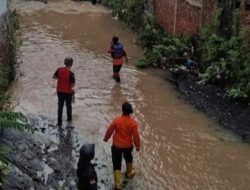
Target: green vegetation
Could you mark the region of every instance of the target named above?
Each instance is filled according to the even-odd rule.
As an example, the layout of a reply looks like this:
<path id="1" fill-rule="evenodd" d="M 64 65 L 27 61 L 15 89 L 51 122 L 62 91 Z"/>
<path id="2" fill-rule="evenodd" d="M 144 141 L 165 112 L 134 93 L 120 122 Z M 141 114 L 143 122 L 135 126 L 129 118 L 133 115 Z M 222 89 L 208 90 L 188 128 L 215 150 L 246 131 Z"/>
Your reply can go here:
<path id="1" fill-rule="evenodd" d="M 164 60 L 168 62 L 171 62 L 182 55 L 184 51 L 191 51 L 190 45 L 190 39 L 186 37 L 174 37 L 166 33 L 157 23 L 153 17 L 145 15 L 145 6 L 146 0 L 127 0 L 123 1 L 117 0 L 107 0 L 107 5 L 113 10 L 112 14 L 120 19 L 132 29 L 138 33 L 138 37 L 140 45 L 144 48 L 144 58 L 140 60 L 137 64 L 138 68 L 144 68 L 150 66 L 157 65 Z"/>
<path id="2" fill-rule="evenodd" d="M 107 0 L 107 5 L 113 10 L 112 14 L 114 15 L 112 16 L 119 16 L 117 17 L 132 28 L 132 29 L 137 30 L 140 28 L 143 22 L 143 19 L 145 7 L 144 8 L 146 0 Z"/>
<path id="3" fill-rule="evenodd" d="M 250 59 L 249 48 L 250 41 L 249 28 L 243 28 L 241 25 L 241 16 L 238 10 L 233 8 L 235 1 L 226 1 L 219 4 L 219 8 L 215 10 L 211 22 L 200 28 L 198 35 L 194 38 L 176 36 L 172 36 L 168 34 L 158 25 L 153 17 L 145 16 L 145 7 L 146 0 L 126 0 L 122 1 L 118 0 L 107 0 L 107 4 L 113 11 L 113 15 L 116 16 L 138 33 L 138 38 L 140 43 L 144 49 L 144 58 L 140 60 L 137 64 L 138 67 L 143 68 L 150 66 L 158 66 L 163 63 L 171 67 L 179 64 L 178 59 L 183 57 L 183 52 L 188 52 L 191 56 L 196 58 L 199 63 L 200 71 L 204 73 L 209 83 L 217 85 L 225 90 L 229 97 L 236 100 L 250 102 L 250 67 L 249 63 Z"/>
<path id="4" fill-rule="evenodd" d="M 15 67 L 17 62 L 18 56 L 18 51 L 21 43 L 20 38 L 20 32 L 19 28 L 20 28 L 18 20 L 18 15 L 16 11 L 13 11 L 8 14 L 7 15 L 5 19 L 0 25 L 1 25 L 0 30 L 0 110 L 3 109 L 3 106 L 8 98 L 8 96 L 6 93 L 12 80 L 14 79 L 15 75 Z"/>
<path id="5" fill-rule="evenodd" d="M 4 152 L 4 151 L 0 146 L 0 189 L 2 189 L 2 184 L 4 176 L 6 176 L 8 172 L 8 166 L 6 161 L 3 156 Z"/>
<path id="6" fill-rule="evenodd" d="M 0 111 L 0 135 L 3 133 L 4 129 L 8 128 L 12 128 L 17 129 L 22 131 L 26 130 L 30 131 L 33 131 L 30 125 L 28 123 L 27 125 L 26 117 L 20 113 L 6 112 Z M 2 189 L 2 185 L 3 179 L 7 174 L 8 172 L 8 164 L 4 157 L 4 153 L 5 153 L 4 149 L 1 146 L 0 149 L 0 189 Z"/>
<path id="7" fill-rule="evenodd" d="M 227 35 L 220 35 L 224 32 L 220 32 L 221 13 L 221 9 L 218 9 L 214 14 L 212 21 L 208 24 L 200 29 L 199 36 L 199 49 L 198 49 L 200 56 L 200 67 L 203 71 L 207 73 L 207 77 L 209 82 L 213 84 L 217 85 L 226 90 L 229 97 L 242 101 L 250 102 L 250 67 L 249 63 L 250 59 L 250 55 L 247 38 L 249 38 L 247 35 L 248 30 L 244 27 L 240 27 L 239 21 L 240 17 L 238 10 L 235 10 L 233 14 L 233 23 L 231 26 L 232 35 L 230 37 Z"/>
<path id="8" fill-rule="evenodd" d="M 148 17 L 149 18 L 145 19 L 143 25 L 140 30 L 139 35 L 139 39 L 143 48 L 144 48 L 144 58 L 140 60 L 137 64 L 138 68 L 143 68 L 148 66 L 157 65 L 161 64 L 163 61 L 165 65 L 168 61 L 169 65 L 175 62 L 173 61 L 181 57 L 182 57 L 184 52 L 191 52 L 191 39 L 187 37 L 174 37 L 170 35 L 167 34 L 156 22 L 154 18 Z"/>
<path id="9" fill-rule="evenodd" d="M 27 124 L 26 119 L 26 118 L 23 114 L 19 113 L 11 112 L 6 112 L 0 111 L 0 131 L 4 130 L 6 128 L 12 128 L 17 129 L 23 131 L 25 130 L 32 131 L 31 128 L 31 126 Z"/>
<path id="10" fill-rule="evenodd" d="M 15 76 L 15 67 L 17 63 L 19 46 L 20 46 L 20 36 L 19 27 L 18 16 L 16 11 L 12 11 L 5 16 L 1 21 L 0 26 L 1 24 L 0 31 L 0 133 L 2 134 L 5 128 L 12 128 L 20 130 L 31 130 L 31 128 L 25 121 L 25 117 L 21 113 L 5 112 L 3 110 L 5 105 L 8 98 L 7 91 L 11 83 Z M 0 189 L 2 189 L 2 185 L 3 179 L 7 174 L 8 168 L 8 164 L 4 157 L 4 151 L 0 146 Z"/>

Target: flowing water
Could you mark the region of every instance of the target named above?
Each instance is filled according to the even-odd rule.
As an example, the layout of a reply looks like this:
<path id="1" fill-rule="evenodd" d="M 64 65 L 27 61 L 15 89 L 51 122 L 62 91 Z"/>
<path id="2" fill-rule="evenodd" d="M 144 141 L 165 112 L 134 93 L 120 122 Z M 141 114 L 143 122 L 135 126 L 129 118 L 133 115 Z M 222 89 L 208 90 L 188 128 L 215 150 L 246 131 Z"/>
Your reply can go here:
<path id="1" fill-rule="evenodd" d="M 75 128 L 83 142 L 92 142 L 96 144 L 97 152 L 97 157 L 106 162 L 110 166 L 98 170 L 98 177 L 102 178 L 106 174 L 110 185 L 101 189 L 109 189 L 112 185 L 112 171 L 110 147 L 111 143 L 103 143 L 102 139 L 106 129 L 112 118 L 120 114 L 121 110 L 121 104 L 126 100 L 132 103 L 134 110 L 134 117 L 138 121 L 142 144 L 140 153 L 134 152 L 135 164 L 137 171 L 137 176 L 132 180 L 128 182 L 126 189 L 151 190 L 201 190 L 206 189 L 217 190 L 236 189 L 243 190 L 250 189 L 250 151 L 249 146 L 243 144 L 233 135 L 219 128 L 216 123 L 210 120 L 179 98 L 174 88 L 158 75 L 163 76 L 162 71 L 147 71 L 137 70 L 134 66 L 135 61 L 142 57 L 142 51 L 135 43 L 136 36 L 122 24 L 111 16 L 110 12 L 99 5 L 95 6 L 85 2 L 75 2 L 67 0 L 52 0 L 47 4 L 36 2 L 13 0 L 12 7 L 17 9 L 21 15 L 22 38 L 20 76 L 13 88 L 13 109 L 21 112 L 45 115 L 56 120 L 57 104 L 57 97 L 52 76 L 57 67 L 62 66 L 65 56 L 71 56 L 75 60 L 72 70 L 76 76 L 76 99 L 73 108 L 73 117 Z M 121 71 L 121 84 L 116 84 L 112 77 L 112 70 L 111 59 L 106 51 L 114 34 L 118 34 L 127 51 L 129 58 L 129 63 L 124 66 Z"/>

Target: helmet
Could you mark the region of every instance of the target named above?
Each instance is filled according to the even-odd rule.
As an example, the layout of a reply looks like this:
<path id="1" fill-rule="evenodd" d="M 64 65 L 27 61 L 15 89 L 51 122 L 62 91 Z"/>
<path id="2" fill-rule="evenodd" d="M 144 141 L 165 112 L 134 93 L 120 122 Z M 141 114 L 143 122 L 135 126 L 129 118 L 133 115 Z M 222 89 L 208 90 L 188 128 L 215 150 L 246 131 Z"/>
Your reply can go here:
<path id="1" fill-rule="evenodd" d="M 95 145 L 93 144 L 84 144 L 80 149 L 80 157 L 83 159 L 88 160 L 92 160 L 94 158 L 95 154 Z"/>
<path id="2" fill-rule="evenodd" d="M 72 66 L 73 64 L 73 59 L 70 57 L 66 57 L 64 60 L 64 61 L 65 66 L 69 67 L 67 66 Z"/>
<path id="3" fill-rule="evenodd" d="M 123 103 L 122 107 L 122 111 L 124 115 L 128 115 L 132 113 L 133 113 L 132 105 L 130 103 L 126 102 L 124 103 Z"/>

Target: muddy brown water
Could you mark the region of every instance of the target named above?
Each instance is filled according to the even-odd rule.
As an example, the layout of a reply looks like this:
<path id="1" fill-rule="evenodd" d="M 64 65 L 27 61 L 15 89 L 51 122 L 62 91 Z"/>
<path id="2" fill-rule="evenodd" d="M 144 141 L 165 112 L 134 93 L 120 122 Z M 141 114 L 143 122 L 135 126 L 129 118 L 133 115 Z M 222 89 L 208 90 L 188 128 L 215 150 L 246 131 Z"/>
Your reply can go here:
<path id="1" fill-rule="evenodd" d="M 223 130 L 210 120 L 179 98 L 174 88 L 159 76 L 160 72 L 156 72 L 137 70 L 133 65 L 142 55 L 142 50 L 134 44 L 136 37 L 131 31 L 111 16 L 108 10 L 98 5 L 94 6 L 85 2 L 75 2 L 64 0 L 51 1 L 47 4 L 17 0 L 13 0 L 12 7 L 20 11 L 21 16 L 22 38 L 20 75 L 13 89 L 13 109 L 27 113 L 41 114 L 56 119 L 57 101 L 52 75 L 56 68 L 63 65 L 64 56 L 72 56 L 74 60 L 74 65 L 72 69 L 76 76 L 76 101 L 73 107 L 73 116 L 75 129 L 83 141 L 95 143 L 100 152 L 96 155 L 111 164 L 110 149 L 111 142 L 104 144 L 102 140 L 105 130 L 112 118 L 120 114 L 122 101 L 129 100 L 134 106 L 134 117 L 138 121 L 142 144 L 141 153 L 134 153 L 136 167 L 138 174 L 133 180 L 129 181 L 126 189 L 151 190 L 179 190 L 208 189 L 215 190 L 250 189 L 250 151 L 249 146 L 243 144 L 232 134 Z M 121 75 L 121 84 L 117 84 L 111 79 L 112 71 L 111 60 L 106 52 L 113 34 L 118 34 L 126 49 L 129 56 L 129 63 L 122 68 Z M 112 180 L 112 166 L 102 169 L 109 171 Z"/>

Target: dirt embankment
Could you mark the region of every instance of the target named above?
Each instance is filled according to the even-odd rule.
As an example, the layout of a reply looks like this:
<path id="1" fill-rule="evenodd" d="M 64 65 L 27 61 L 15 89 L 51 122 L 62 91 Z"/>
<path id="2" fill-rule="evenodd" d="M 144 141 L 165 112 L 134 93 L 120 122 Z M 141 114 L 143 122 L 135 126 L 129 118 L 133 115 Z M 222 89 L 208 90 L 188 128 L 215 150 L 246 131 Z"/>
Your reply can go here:
<path id="1" fill-rule="evenodd" d="M 242 138 L 243 142 L 250 142 L 250 107 L 247 105 L 238 104 L 229 100 L 226 96 L 224 91 L 214 86 L 210 85 L 201 85 L 191 80 L 185 79 L 176 79 L 176 85 L 179 91 L 184 94 L 185 99 L 195 106 L 198 110 L 202 110 L 209 116 L 219 122 L 224 128 L 229 129 L 236 133 Z"/>
<path id="2" fill-rule="evenodd" d="M 59 189 L 70 190 L 77 190 L 77 184 L 76 169 L 79 156 L 79 150 L 82 143 L 81 143 L 75 130 L 70 126 L 63 126 L 59 128 L 55 125 L 55 121 L 46 117 L 37 115 L 27 115 L 27 122 L 34 128 L 34 133 L 24 132 L 12 129 L 5 129 L 1 131 L 0 138 L 0 146 L 6 150 L 5 159 L 9 162 L 8 175 L 4 178 L 3 189 L 9 190 L 11 189 L 30 190 L 34 189 L 41 190 Z M 98 186 L 103 189 L 112 183 L 103 177 L 107 175 L 103 175 L 99 177 L 100 182 Z M 99 171 L 108 166 L 104 162 L 100 163 L 98 158 L 95 158 L 94 163 L 98 172 L 98 173 L 102 173 Z"/>

